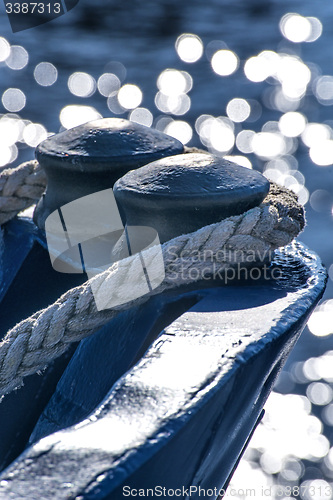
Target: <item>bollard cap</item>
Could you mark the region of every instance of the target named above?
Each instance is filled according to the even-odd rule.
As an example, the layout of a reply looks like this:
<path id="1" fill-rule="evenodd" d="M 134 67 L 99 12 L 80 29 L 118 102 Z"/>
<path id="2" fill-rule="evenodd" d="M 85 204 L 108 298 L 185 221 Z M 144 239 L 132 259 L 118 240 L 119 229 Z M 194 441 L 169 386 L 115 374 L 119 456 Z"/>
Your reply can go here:
<path id="1" fill-rule="evenodd" d="M 256 171 L 242 167 L 237 164 L 209 154 L 192 153 L 169 157 L 151 163 L 135 171 L 129 172 L 115 183 L 114 190 L 116 199 L 125 213 L 126 222 L 131 225 L 146 225 L 155 228 L 158 232 L 161 241 L 165 241 L 181 234 L 189 233 L 209 224 L 215 223 L 227 217 L 240 214 L 249 209 L 259 205 L 269 191 L 270 183 L 263 175 Z"/>
<path id="2" fill-rule="evenodd" d="M 50 137 L 36 147 L 36 158 L 44 167 L 59 167 L 76 171 L 103 171 L 107 168 L 121 168 L 125 166 L 127 170 L 140 166 L 163 157 L 178 154 L 184 152 L 184 146 L 178 140 L 159 131 L 124 119 L 114 118 L 106 118 L 83 124 Z"/>
<path id="3" fill-rule="evenodd" d="M 114 118 L 106 118 L 87 123 L 65 131 L 50 137 L 38 145 L 36 149 L 36 158 L 45 169 L 48 181 L 48 188 L 36 208 L 33 221 L 43 230 L 45 221 L 49 214 L 64 205 L 79 198 L 105 189 L 112 188 L 116 180 L 130 170 L 137 168 L 150 162 L 167 156 L 183 153 L 185 147 L 178 140 L 156 130 L 124 119 Z"/>

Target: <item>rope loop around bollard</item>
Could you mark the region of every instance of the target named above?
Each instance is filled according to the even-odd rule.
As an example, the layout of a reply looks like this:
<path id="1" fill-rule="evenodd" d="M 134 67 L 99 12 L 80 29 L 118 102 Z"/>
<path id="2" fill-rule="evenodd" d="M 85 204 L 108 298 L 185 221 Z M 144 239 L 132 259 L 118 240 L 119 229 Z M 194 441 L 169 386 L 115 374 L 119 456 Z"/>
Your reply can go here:
<path id="1" fill-rule="evenodd" d="M 115 263 L 111 267 L 80 286 L 69 290 L 53 304 L 19 323 L 7 333 L 0 343 L 0 397 L 21 386 L 25 377 L 45 368 L 51 362 L 65 352 L 71 343 L 82 340 L 95 332 L 120 312 L 138 305 L 154 295 L 205 279 L 212 279 L 217 272 L 219 276 L 242 265 L 250 267 L 256 263 L 268 262 L 274 250 L 287 245 L 303 230 L 305 222 L 303 207 L 297 202 L 297 194 L 272 182 L 269 193 L 260 205 L 239 215 L 229 217 L 217 223 L 206 226 L 194 232 L 176 237 L 160 246 L 156 245 Z M 45 189 L 47 179 L 37 161 L 30 161 L 11 171 L 7 169 L 0 174 L 0 224 L 4 223 L 38 199 Z M 142 260 L 149 262 L 152 275 L 159 272 L 162 249 L 165 274 L 160 284 L 143 295 L 141 289 L 140 272 Z M 129 283 L 133 292 L 137 288 L 137 298 L 126 302 Z M 95 298 L 96 289 L 103 302 L 103 307 L 97 308 Z"/>
<path id="2" fill-rule="evenodd" d="M 47 182 L 46 176 L 44 171 L 40 165 L 35 159 L 24 163 L 13 169 L 9 168 L 0 172 L 0 225 L 10 220 L 23 210 L 29 207 L 39 199 L 45 190 Z"/>

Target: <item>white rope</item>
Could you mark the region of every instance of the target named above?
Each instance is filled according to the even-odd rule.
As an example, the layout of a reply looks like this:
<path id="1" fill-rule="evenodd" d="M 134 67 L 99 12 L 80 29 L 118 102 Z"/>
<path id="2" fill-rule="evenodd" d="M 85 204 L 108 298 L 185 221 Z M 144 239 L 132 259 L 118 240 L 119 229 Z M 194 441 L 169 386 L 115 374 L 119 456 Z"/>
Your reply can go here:
<path id="1" fill-rule="evenodd" d="M 162 245 L 165 276 L 160 285 L 146 293 L 142 290 L 141 270 L 141 262 L 149 263 L 150 276 L 154 281 L 154 274 L 160 272 L 160 247 L 156 246 L 128 258 L 115 263 L 106 271 L 80 286 L 68 291 L 53 304 L 22 321 L 7 333 L 0 344 L 0 395 L 7 393 L 21 385 L 24 377 L 44 368 L 48 364 L 66 351 L 70 343 L 78 341 L 92 334 L 120 312 L 143 302 L 151 296 L 173 288 L 216 276 L 220 279 L 224 274 L 242 264 L 252 266 L 254 261 L 263 262 L 265 258 L 270 257 L 272 251 L 291 242 L 304 227 L 304 216 L 303 207 L 297 203 L 297 197 L 293 192 L 272 183 L 270 191 L 262 204 L 240 215 L 227 218 L 216 224 L 206 226 L 193 233 L 179 236 Z M 139 298 L 114 307 L 114 303 L 119 304 L 128 297 L 130 283 L 132 297 L 134 291 Z M 98 293 L 103 305 L 102 310 L 97 310 L 94 296 Z"/>
<path id="2" fill-rule="evenodd" d="M 29 207 L 40 198 L 44 191 L 46 186 L 46 175 L 42 168 L 36 160 L 32 160 L 24 163 L 15 168 L 9 168 L 0 172 L 0 225 L 10 220 L 21 211 Z"/>

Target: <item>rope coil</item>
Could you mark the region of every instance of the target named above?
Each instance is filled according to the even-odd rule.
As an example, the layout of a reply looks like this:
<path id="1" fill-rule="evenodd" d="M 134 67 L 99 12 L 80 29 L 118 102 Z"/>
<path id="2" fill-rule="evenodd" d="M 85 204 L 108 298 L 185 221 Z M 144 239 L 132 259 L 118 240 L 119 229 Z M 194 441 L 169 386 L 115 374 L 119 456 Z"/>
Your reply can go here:
<path id="1" fill-rule="evenodd" d="M 71 343 L 82 340 L 98 330 L 120 312 L 140 304 L 152 296 L 171 289 L 198 281 L 204 276 L 213 277 L 217 273 L 222 273 L 237 266 L 257 261 L 263 262 L 276 249 L 290 243 L 304 228 L 304 211 L 293 192 L 272 182 L 270 191 L 262 203 L 240 215 L 229 217 L 217 223 L 202 228 L 192 233 L 177 237 L 163 244 L 162 249 L 165 271 L 165 277 L 161 284 L 143 295 L 141 288 L 143 282 L 139 279 L 141 267 L 141 258 L 149 262 L 153 273 L 154 269 L 159 270 L 160 266 L 154 264 L 160 257 L 160 248 L 155 246 L 115 263 L 107 270 L 81 285 L 68 291 L 53 304 L 19 323 L 7 333 L 0 343 L 0 396 L 22 385 L 24 377 L 43 369 L 51 362 L 65 352 Z M 45 176 L 37 162 L 28 162 L 15 169 L 18 174 L 11 174 L 9 169 L 0 173 L 0 193 L 9 203 L 10 209 L 0 197 L 0 220 L 2 224 L 41 195 L 46 185 Z M 115 296 L 122 297 L 126 300 L 129 282 L 131 287 L 138 290 L 137 299 L 112 308 Z M 97 310 L 94 297 L 97 290 L 104 304 L 103 310 Z M 197 277 L 192 276 L 195 268 Z"/>

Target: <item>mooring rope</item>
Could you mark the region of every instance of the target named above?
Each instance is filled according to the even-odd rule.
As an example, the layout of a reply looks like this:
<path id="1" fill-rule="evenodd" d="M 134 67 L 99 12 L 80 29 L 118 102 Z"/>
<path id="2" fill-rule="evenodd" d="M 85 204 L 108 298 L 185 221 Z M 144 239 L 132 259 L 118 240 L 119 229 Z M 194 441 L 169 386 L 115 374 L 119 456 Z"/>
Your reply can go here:
<path id="1" fill-rule="evenodd" d="M 0 225 L 1 225 L 15 217 L 19 212 L 29 207 L 39 199 L 45 190 L 46 184 L 46 176 L 44 171 L 40 165 L 35 159 L 24 163 L 14 169 L 10 168 L 4 170 L 0 172 Z"/>
<path id="2" fill-rule="evenodd" d="M 19 323 L 7 333 L 0 343 L 0 396 L 22 385 L 24 377 L 43 369 L 51 362 L 65 352 L 71 343 L 82 340 L 95 332 L 119 313 L 142 303 L 152 296 L 202 279 L 226 272 L 242 263 L 253 262 L 257 258 L 263 262 L 263 256 L 269 256 L 274 249 L 287 245 L 302 231 L 304 224 L 304 211 L 293 192 L 272 182 L 269 193 L 260 205 L 247 211 L 240 215 L 229 217 L 218 223 L 206 226 L 192 233 L 177 237 L 165 243 L 161 247 L 157 245 L 113 264 L 109 269 L 78 287 L 69 290 L 53 304 Z M 17 197 L 26 208 L 29 199 L 36 200 L 40 195 L 45 178 L 37 162 L 27 162 L 17 169 L 22 183 L 20 187 L 18 179 L 12 180 L 9 171 L 4 171 L 0 177 L 0 185 L 5 198 L 11 200 Z M 154 278 L 154 272 L 160 272 L 161 248 L 164 262 L 165 276 L 160 285 L 143 295 L 141 275 L 142 267 L 142 258 L 149 263 L 149 276 Z M 128 297 L 128 282 L 139 298 L 114 307 L 115 303 L 119 304 Z M 96 290 L 104 303 L 103 310 L 97 310 L 95 300 Z M 2 210 L 2 214 L 14 213 L 18 210 L 13 200 L 10 210 Z"/>

